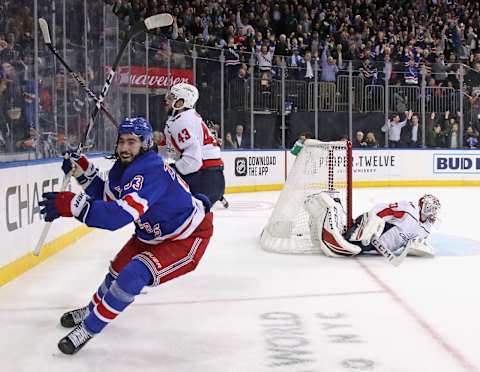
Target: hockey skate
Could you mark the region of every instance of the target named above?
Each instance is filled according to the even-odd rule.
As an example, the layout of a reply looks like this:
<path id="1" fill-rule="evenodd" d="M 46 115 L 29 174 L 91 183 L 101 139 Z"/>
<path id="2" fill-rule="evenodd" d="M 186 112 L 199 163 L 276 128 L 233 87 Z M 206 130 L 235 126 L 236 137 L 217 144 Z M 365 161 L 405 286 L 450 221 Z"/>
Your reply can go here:
<path id="1" fill-rule="evenodd" d="M 72 355 L 79 351 L 89 340 L 93 338 L 93 335 L 89 333 L 85 327 L 83 322 L 78 325 L 66 336 L 59 341 L 58 346 L 59 349 L 62 353 Z"/>
<path id="2" fill-rule="evenodd" d="M 223 197 L 218 201 L 220 201 L 224 208 L 229 208 L 229 202 Z"/>
<path id="3" fill-rule="evenodd" d="M 63 327 L 68 328 L 72 328 L 78 325 L 79 324 L 87 317 L 88 313 L 88 307 L 86 306 L 81 308 L 69 311 L 65 313 L 61 316 L 60 322 Z"/>

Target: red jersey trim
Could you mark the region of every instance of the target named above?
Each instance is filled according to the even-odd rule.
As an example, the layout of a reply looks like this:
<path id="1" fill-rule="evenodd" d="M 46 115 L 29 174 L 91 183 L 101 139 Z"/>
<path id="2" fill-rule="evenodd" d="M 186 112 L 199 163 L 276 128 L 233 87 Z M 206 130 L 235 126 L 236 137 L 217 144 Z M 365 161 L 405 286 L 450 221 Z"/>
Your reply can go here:
<path id="1" fill-rule="evenodd" d="M 203 160 L 202 165 L 200 169 L 204 169 L 213 167 L 217 167 L 224 166 L 222 159 L 209 159 L 207 160 Z"/>
<path id="2" fill-rule="evenodd" d="M 381 211 L 377 213 L 377 217 L 378 216 L 382 218 L 390 216 L 392 216 L 397 219 L 401 219 L 405 214 L 407 212 L 401 211 L 394 211 L 394 210 L 390 208 L 386 208 Z"/>
<path id="3" fill-rule="evenodd" d="M 138 212 L 140 218 L 144 213 L 145 213 L 143 205 L 135 201 L 131 195 L 127 194 L 123 199 L 129 206 L 133 208 Z"/>

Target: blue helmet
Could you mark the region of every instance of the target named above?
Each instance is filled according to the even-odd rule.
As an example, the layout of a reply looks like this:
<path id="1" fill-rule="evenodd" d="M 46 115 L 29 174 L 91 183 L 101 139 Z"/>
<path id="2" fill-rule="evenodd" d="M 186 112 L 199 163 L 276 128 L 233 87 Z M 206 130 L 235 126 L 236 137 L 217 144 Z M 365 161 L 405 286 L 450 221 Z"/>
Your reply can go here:
<path id="1" fill-rule="evenodd" d="M 118 127 L 118 137 L 122 134 L 133 134 L 138 136 L 141 141 L 142 147 L 145 151 L 149 150 L 153 145 L 153 131 L 152 127 L 148 121 L 142 117 L 134 117 L 132 118 L 125 118 L 122 122 Z"/>

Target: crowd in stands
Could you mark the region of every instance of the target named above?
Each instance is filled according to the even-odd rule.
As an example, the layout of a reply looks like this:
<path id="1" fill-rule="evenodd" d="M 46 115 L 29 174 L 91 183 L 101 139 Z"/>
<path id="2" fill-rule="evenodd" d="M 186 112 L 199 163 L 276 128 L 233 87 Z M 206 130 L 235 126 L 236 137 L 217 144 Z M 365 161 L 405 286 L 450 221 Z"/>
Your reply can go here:
<path id="1" fill-rule="evenodd" d="M 319 81 L 335 82 L 338 74 L 343 74 L 351 60 L 356 75 L 364 79 L 366 85 L 384 84 L 387 79 L 391 85 L 419 86 L 424 72 L 428 87 L 451 87 L 458 90 L 460 81 L 460 65 L 464 66 L 464 92 L 473 111 L 480 113 L 480 2 L 463 0 L 402 0 L 398 1 L 348 0 L 249 0 L 106 0 L 102 1 L 87 0 L 88 22 L 76 14 L 83 14 L 83 0 L 69 2 L 68 44 L 82 45 L 84 23 L 89 25 L 89 48 L 99 49 L 104 31 L 100 9 L 103 4 L 109 4 L 113 12 L 127 25 L 151 15 L 164 12 L 170 12 L 176 19 L 168 35 L 179 45 L 200 45 L 205 47 L 205 57 L 218 58 L 218 49 L 224 50 L 227 79 L 247 79 L 253 72 L 249 64 L 256 63 L 255 74 L 268 84 L 273 79 L 280 79 L 282 71 L 288 71 L 287 79 L 314 80 L 314 63 L 319 67 Z M 16 151 L 33 146 L 40 135 L 35 132 L 35 101 L 39 99 L 39 111 L 43 113 L 51 110 L 52 98 L 46 85 L 44 90 L 40 81 L 39 97 L 35 96 L 33 73 L 34 55 L 33 41 L 34 25 L 32 0 L 3 0 L 0 4 L 0 117 L 0 151 Z M 459 117 L 457 112 L 428 112 L 426 125 L 427 145 L 437 147 L 452 147 L 462 135 L 464 146 L 478 147 L 478 120 L 464 121 L 464 134 L 458 134 Z M 423 131 L 416 128 L 420 113 L 405 105 L 392 115 L 391 122 L 406 123 L 400 130 L 400 138 L 395 133 L 388 144 L 401 146 L 415 146 L 420 142 Z M 358 143 L 381 143 L 385 133 L 365 130 L 363 141 L 356 132 Z M 51 1 L 39 1 L 39 13 L 51 21 L 52 16 Z M 69 112 L 79 112 L 82 101 L 74 95 L 68 97 Z M 389 121 L 384 128 L 386 134 L 391 131 Z M 42 125 L 52 121 L 45 114 Z M 6 138 L 14 139 L 10 149 Z M 287 70 L 279 69 L 285 63 Z M 80 71 L 84 67 L 75 65 Z"/>
<path id="2" fill-rule="evenodd" d="M 322 62 L 322 67 L 334 65 L 342 69 L 346 61 L 354 61 L 354 68 L 367 80 L 389 79 L 394 80 L 401 79 L 404 84 L 418 84 L 420 71 L 424 65 L 430 84 L 446 84 L 450 81 L 457 85 L 458 62 L 472 67 L 472 73 L 466 77 L 469 86 L 480 86 L 480 71 L 480 49 L 478 43 L 478 36 L 480 32 L 480 6 L 478 2 L 466 1 L 420 0 L 387 1 L 353 0 L 328 1 L 324 0 L 233 1 L 219 0 L 202 0 L 175 2 L 152 0 L 135 0 L 128 2 L 121 0 L 105 0 L 119 16 L 132 23 L 140 18 L 161 12 L 170 12 L 176 17 L 172 37 L 177 40 L 226 49 L 228 64 L 247 62 L 241 53 L 251 53 L 257 56 L 258 66 L 261 72 L 282 60 L 276 57 L 284 56 L 288 65 L 306 67 L 308 61 L 317 60 Z M 323 76 L 324 81 L 331 79 L 337 70 L 333 67 L 329 67 Z M 381 72 L 376 66 L 383 66 Z"/>
<path id="3" fill-rule="evenodd" d="M 290 79 L 314 80 L 314 61 L 318 63 L 320 81 L 335 82 L 337 75 L 346 70 L 348 61 L 352 61 L 353 69 L 368 84 L 384 84 L 386 78 L 391 85 L 418 86 L 424 73 L 428 88 L 443 87 L 459 89 L 460 77 L 460 64 L 464 66 L 464 91 L 473 111 L 469 120 L 465 120 L 465 146 L 472 147 L 469 133 L 478 134 L 480 107 L 480 7 L 480 2 L 448 0 L 406 0 L 400 1 L 344 0 L 333 1 L 319 0 L 238 1 L 214 0 L 202 0 L 175 2 L 152 0 L 135 0 L 130 3 L 119 0 L 108 0 L 116 12 L 131 23 L 158 12 L 170 12 L 176 17 L 171 38 L 179 41 L 223 49 L 229 76 L 239 76 L 244 80 L 250 72 L 251 55 L 255 57 L 258 76 L 264 81 L 273 78 L 280 78 L 280 64 L 285 63 Z M 394 113 L 391 120 L 409 123 L 404 130 L 399 130 L 389 142 L 390 146 L 418 146 L 421 132 L 418 128 L 419 112 L 404 115 L 403 111 Z M 458 123 L 459 113 L 436 114 L 438 125 L 435 129 L 427 122 L 427 146 L 452 146 L 452 127 L 439 117 L 449 116 Z M 377 143 L 374 136 L 382 133 L 365 133 L 371 143 Z M 407 103 L 403 109 L 410 110 Z"/>

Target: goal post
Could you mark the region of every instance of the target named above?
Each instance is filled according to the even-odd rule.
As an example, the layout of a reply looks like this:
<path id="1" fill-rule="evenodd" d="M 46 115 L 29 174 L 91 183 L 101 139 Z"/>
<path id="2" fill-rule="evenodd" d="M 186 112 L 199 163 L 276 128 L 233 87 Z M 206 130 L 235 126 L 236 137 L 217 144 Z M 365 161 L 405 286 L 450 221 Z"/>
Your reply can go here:
<path id="1" fill-rule="evenodd" d="M 322 252 L 319 246 L 313 244 L 310 236 L 309 217 L 304 207 L 304 201 L 309 195 L 324 191 L 334 198 L 340 201 L 345 210 L 347 219 L 346 223 L 349 227 L 352 222 L 352 146 L 350 141 L 340 141 L 324 142 L 312 139 L 305 140 L 304 146 L 288 174 L 286 182 L 267 224 L 262 233 L 260 241 L 261 247 L 265 250 L 278 253 L 297 254 L 314 254 Z"/>

